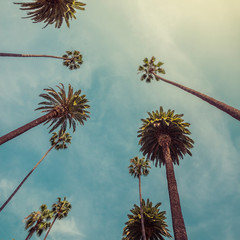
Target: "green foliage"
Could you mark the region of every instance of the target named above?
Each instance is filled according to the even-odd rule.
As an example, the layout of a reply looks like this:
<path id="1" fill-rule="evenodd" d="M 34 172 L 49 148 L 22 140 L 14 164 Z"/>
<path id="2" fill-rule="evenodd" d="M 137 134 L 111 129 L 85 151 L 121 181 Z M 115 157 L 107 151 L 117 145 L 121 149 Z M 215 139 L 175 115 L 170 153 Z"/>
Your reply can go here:
<path id="1" fill-rule="evenodd" d="M 20 9 L 28 11 L 27 15 L 29 16 L 25 17 L 26 18 L 31 18 L 32 21 L 33 19 L 33 23 L 43 22 L 47 24 L 44 27 L 50 24 L 54 24 L 55 22 L 55 28 L 60 28 L 62 24 L 62 23 L 64 19 L 68 27 L 70 26 L 69 22 L 70 18 L 72 21 L 72 18 L 76 19 L 75 13 L 76 13 L 75 9 L 81 10 L 85 10 L 84 6 L 87 5 L 83 3 L 78 1 L 72 0 L 50 0 L 52 1 L 46 0 L 33 0 L 33 2 L 25 3 L 16 3 L 14 4 L 19 4 L 21 5 Z"/>
<path id="2" fill-rule="evenodd" d="M 185 122 L 182 118 L 183 114 L 174 114 L 174 111 L 169 109 L 167 112 L 164 112 L 162 107 L 160 107 L 160 111 L 151 112 L 153 113 L 148 112 L 149 117 L 145 119 L 141 119 L 142 123 L 142 126 L 138 132 L 139 133 L 138 137 L 140 137 L 139 143 L 141 147 L 140 151 L 142 151 L 144 156 L 147 155 L 147 158 L 153 161 L 156 160 L 155 165 L 156 167 L 158 163 L 161 168 L 161 164 L 165 165 L 165 161 L 163 155 L 162 148 L 159 143 L 160 137 L 166 135 L 170 137 L 171 141 L 169 146 L 172 159 L 174 164 L 179 164 L 179 157 L 183 159 L 183 155 L 187 154 L 192 155 L 190 150 L 193 146 L 194 141 L 190 137 L 186 136 L 191 134 L 188 128 L 190 124 Z"/>
<path id="3" fill-rule="evenodd" d="M 151 168 L 150 166 L 150 162 L 149 160 L 145 160 L 145 158 L 141 158 L 140 160 L 137 156 L 131 159 L 130 158 L 130 163 L 131 163 L 129 167 L 129 173 L 135 177 L 139 177 L 140 175 L 147 176 L 149 173 L 149 168 Z"/>
<path id="4" fill-rule="evenodd" d="M 51 88 L 43 89 L 48 93 L 38 95 L 48 101 L 40 102 L 39 105 L 44 105 L 35 110 L 43 110 L 41 111 L 49 113 L 54 111 L 57 112 L 57 117 L 47 120 L 44 124 L 51 122 L 49 127 L 53 127 L 49 130 L 51 132 L 60 126 L 61 131 L 65 132 L 68 125 L 70 129 L 72 126 L 74 132 L 76 128 L 76 122 L 83 126 L 85 121 L 89 118 L 89 113 L 87 110 L 90 106 L 86 104 L 89 101 L 86 99 L 86 95 L 81 95 L 81 89 L 73 93 L 73 89 L 69 83 L 68 94 L 66 94 L 63 84 L 59 84 L 62 86 L 57 86 L 60 91 L 58 92 Z"/>
<path id="5" fill-rule="evenodd" d="M 47 209 L 47 205 L 44 204 L 40 206 L 40 211 L 35 212 L 35 211 L 33 212 L 24 219 L 25 220 L 26 220 L 25 224 L 25 228 L 26 230 L 29 229 L 29 234 L 30 232 L 34 233 L 34 232 L 39 236 L 51 226 L 49 225 L 51 225 L 49 221 L 52 217 L 53 216 L 51 211 Z"/>
<path id="6" fill-rule="evenodd" d="M 171 236 L 168 229 L 166 228 L 168 227 L 165 221 L 166 217 L 165 216 L 166 212 L 164 211 L 160 211 L 159 207 L 161 206 L 161 203 L 157 203 L 154 207 L 152 202 L 150 202 L 148 198 L 146 204 L 144 200 L 142 202 L 144 219 L 144 223 L 146 234 L 146 238 L 149 240 L 164 240 L 163 236 L 164 237 L 172 238 L 171 237 Z M 133 209 L 130 210 L 131 214 L 128 215 L 128 222 L 125 223 L 126 226 L 124 227 L 122 240 L 142 240 L 141 220 L 140 207 L 135 204 Z"/>
<path id="7" fill-rule="evenodd" d="M 72 143 L 71 142 L 71 138 L 72 138 L 69 133 L 64 132 L 60 130 L 58 133 L 54 132 L 53 134 L 52 132 L 52 136 L 50 140 L 52 146 L 55 145 L 54 149 L 55 148 L 57 150 L 62 149 L 66 149 L 68 144 Z"/>
<path id="8" fill-rule="evenodd" d="M 77 50 L 73 51 L 66 51 L 66 54 L 61 57 L 67 58 L 63 61 L 63 65 L 69 68 L 70 70 L 79 69 L 81 64 L 83 63 L 82 56 L 79 51 L 75 51 Z"/>
<path id="9" fill-rule="evenodd" d="M 161 62 L 155 63 L 156 59 L 155 57 L 152 57 L 149 61 L 148 58 L 145 58 L 143 61 L 144 64 L 140 66 L 139 67 L 138 69 L 139 73 L 143 73 L 143 75 L 141 77 L 141 81 L 146 80 L 147 83 L 150 83 L 153 78 L 154 74 L 160 73 L 165 74 L 165 70 L 162 68 L 160 67 L 164 64 Z M 158 82 L 158 78 L 155 77 L 155 78 Z"/>
<path id="10" fill-rule="evenodd" d="M 66 200 L 66 196 L 62 201 L 60 197 L 58 197 L 58 202 L 53 204 L 52 207 L 52 212 L 55 217 L 60 220 L 61 219 L 65 217 L 67 217 L 67 216 L 70 211 L 72 207 L 70 203 Z"/>

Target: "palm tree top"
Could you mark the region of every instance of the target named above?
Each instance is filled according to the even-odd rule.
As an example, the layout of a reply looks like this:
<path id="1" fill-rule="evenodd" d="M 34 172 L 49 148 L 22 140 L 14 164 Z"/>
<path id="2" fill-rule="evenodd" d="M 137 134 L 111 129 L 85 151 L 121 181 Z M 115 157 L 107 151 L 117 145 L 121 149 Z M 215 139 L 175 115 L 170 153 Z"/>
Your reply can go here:
<path id="1" fill-rule="evenodd" d="M 50 223 L 48 222 L 52 217 L 52 212 L 46 207 L 48 206 L 44 204 L 40 206 L 40 211 L 35 212 L 35 211 L 33 212 L 24 219 L 26 221 L 25 223 L 25 227 L 26 231 L 30 227 L 29 232 L 33 231 L 37 233 L 38 236 L 41 236 L 42 232 L 46 230 L 50 227 Z"/>
<path id="2" fill-rule="evenodd" d="M 165 221 L 166 219 L 165 214 L 167 213 L 164 211 L 160 211 L 159 207 L 162 206 L 160 202 L 158 203 L 154 206 L 152 202 L 149 199 L 145 202 L 143 198 L 142 202 L 144 218 L 144 223 L 146 231 L 146 235 L 148 240 L 164 240 L 163 236 L 164 237 L 172 238 L 171 237 L 171 236 L 167 227 L 168 227 Z M 128 214 L 128 222 L 125 223 L 126 226 L 124 227 L 123 234 L 123 240 L 142 240 L 141 221 L 140 208 L 138 205 L 134 204 L 134 208 L 133 208 L 129 211 L 133 214 Z"/>
<path id="3" fill-rule="evenodd" d="M 81 10 L 85 10 L 84 6 L 87 4 L 74 0 L 33 0 L 33 2 L 29 2 L 17 3 L 14 4 L 19 4 L 21 5 L 20 9 L 28 11 L 27 15 L 29 16 L 23 18 L 31 18 L 32 21 L 33 19 L 33 23 L 43 22 L 47 24 L 44 27 L 44 28 L 50 24 L 54 24 L 55 22 L 55 28 L 60 28 L 62 24 L 62 23 L 64 19 L 68 27 L 70 26 L 69 22 L 70 18 L 72 21 L 72 18 L 76 19 L 75 13 L 76 13 L 75 9 Z"/>
<path id="4" fill-rule="evenodd" d="M 158 163 L 161 168 L 161 164 L 165 165 L 162 148 L 161 144 L 167 140 L 169 145 L 172 160 L 174 164 L 179 164 L 179 156 L 182 160 L 183 155 L 187 154 L 192 155 L 190 150 L 193 146 L 194 142 L 189 136 L 191 133 L 187 128 L 191 125 L 185 122 L 182 118 L 183 114 L 175 114 L 174 111 L 169 109 L 167 112 L 164 112 L 162 107 L 160 107 L 160 111 L 157 110 L 152 112 L 153 113 L 148 112 L 149 117 L 145 119 L 141 119 L 142 125 L 137 133 L 139 133 L 138 137 L 140 137 L 139 143 L 141 147 L 140 151 L 142 151 L 144 156 L 147 155 L 147 158 L 153 161 L 156 160 L 155 165 L 156 167 Z"/>
<path id="5" fill-rule="evenodd" d="M 61 219 L 67 216 L 72 207 L 70 203 L 67 200 L 65 196 L 63 200 L 62 201 L 60 197 L 58 197 L 58 202 L 53 204 L 52 207 L 52 211 L 55 216 L 57 216 L 58 219 Z"/>
<path id="6" fill-rule="evenodd" d="M 66 51 L 66 55 L 65 53 L 62 57 L 66 59 L 63 61 L 63 65 L 67 67 L 71 70 L 77 69 L 81 67 L 79 66 L 83 63 L 82 56 L 79 51 L 73 50 L 75 51 Z"/>
<path id="7" fill-rule="evenodd" d="M 161 62 L 155 63 L 156 59 L 157 58 L 153 57 L 149 60 L 150 59 L 146 58 L 143 60 L 144 64 L 140 66 L 139 67 L 138 69 L 139 73 L 143 72 L 143 75 L 141 77 L 141 81 L 146 80 L 147 83 L 150 83 L 154 76 L 153 77 L 153 73 L 158 73 L 165 74 L 165 70 L 161 67 L 164 63 Z M 158 82 L 159 79 L 155 77 L 155 78 Z"/>
<path id="8" fill-rule="evenodd" d="M 132 176 L 137 177 L 142 176 L 140 175 L 147 176 L 149 173 L 149 168 L 151 168 L 150 165 L 150 161 L 145 159 L 144 157 L 140 159 L 140 158 L 136 156 L 137 157 L 133 157 L 135 158 L 130 159 L 130 163 L 131 163 L 128 168 L 129 168 L 129 172 Z"/>
<path id="9" fill-rule="evenodd" d="M 61 82 L 59 87 L 58 85 L 59 93 L 52 88 L 43 89 L 48 93 L 38 95 L 48 101 L 38 103 L 40 105 L 44 105 L 34 110 L 43 110 L 41 111 L 49 113 L 54 111 L 58 113 L 57 117 L 47 120 L 44 124 L 51 122 L 50 126 L 52 126 L 49 132 L 51 132 L 60 126 L 62 131 L 65 132 L 68 125 L 69 125 L 69 128 L 73 127 L 73 133 L 76 128 L 76 122 L 83 126 L 85 121 L 89 118 L 89 113 L 86 109 L 90 108 L 90 106 L 86 104 L 89 101 L 86 99 L 86 95 L 81 95 L 81 89 L 73 93 L 73 89 L 69 83 L 68 94 L 66 94 L 64 86 Z"/>
<path id="10" fill-rule="evenodd" d="M 54 132 L 52 134 L 52 138 L 51 136 L 50 141 L 52 146 L 55 145 L 55 147 L 53 147 L 57 150 L 62 149 L 66 149 L 71 142 L 72 137 L 71 136 L 69 133 L 64 132 L 60 130 L 58 133 Z"/>

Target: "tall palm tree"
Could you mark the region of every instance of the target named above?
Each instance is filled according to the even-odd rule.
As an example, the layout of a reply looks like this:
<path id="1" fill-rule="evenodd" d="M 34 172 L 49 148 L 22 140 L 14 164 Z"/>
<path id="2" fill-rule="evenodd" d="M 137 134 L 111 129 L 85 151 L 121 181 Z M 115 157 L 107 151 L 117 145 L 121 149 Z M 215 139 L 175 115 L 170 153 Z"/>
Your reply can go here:
<path id="1" fill-rule="evenodd" d="M 27 175 L 18 186 L 7 200 L 0 208 L 0 213 L 10 201 L 17 192 L 28 178 L 47 155 L 54 147 L 57 150 L 62 149 L 66 149 L 71 142 L 71 137 L 69 133 L 66 133 L 60 130 L 58 134 L 55 132 L 51 134 L 53 134 L 50 140 L 51 144 L 51 147 L 39 161 L 34 167 Z"/>
<path id="2" fill-rule="evenodd" d="M 145 224 L 146 232 L 146 239 L 149 240 L 164 240 L 164 237 L 171 238 L 171 236 L 168 229 L 166 228 L 168 227 L 165 221 L 166 217 L 165 216 L 166 212 L 164 211 L 160 211 L 159 207 L 160 207 L 161 203 L 160 202 L 153 206 L 153 203 L 149 201 L 149 199 L 148 198 L 146 204 L 143 198 L 142 204 L 143 203 L 144 220 Z M 142 236 L 140 214 L 140 210 L 139 206 L 135 205 L 134 204 L 134 208 L 130 210 L 132 214 L 128 214 L 128 222 L 125 223 L 126 227 L 125 225 L 123 232 L 123 236 L 124 236 L 122 240 L 142 240 L 143 238 Z"/>
<path id="3" fill-rule="evenodd" d="M 43 22 L 46 23 L 45 27 L 50 24 L 54 24 L 55 22 L 55 28 L 60 28 L 62 24 L 62 23 L 64 19 L 68 27 L 70 26 L 69 22 L 70 18 L 72 21 L 72 18 L 76 19 L 75 12 L 76 14 L 76 9 L 81 10 L 85 10 L 84 6 L 87 5 L 83 3 L 75 0 L 33 0 L 33 2 L 23 3 L 16 3 L 14 4 L 19 4 L 21 5 L 20 9 L 28 11 L 27 15 L 29 16 L 23 18 L 31 18 L 32 21 L 33 19 L 33 23 Z"/>
<path id="4" fill-rule="evenodd" d="M 35 212 L 35 211 L 33 212 L 24 219 L 25 221 L 26 219 L 25 228 L 26 230 L 29 229 L 29 233 L 25 240 L 29 240 L 35 232 L 39 237 L 40 235 L 50 227 L 50 223 L 49 221 L 52 217 L 52 212 L 49 210 L 48 210 L 46 205 L 44 204 L 40 206 L 40 211 Z"/>
<path id="5" fill-rule="evenodd" d="M 138 137 L 140 137 L 139 143 L 141 146 L 140 151 L 142 151 L 144 156 L 146 155 L 148 159 L 155 161 L 155 166 L 166 165 L 166 174 L 167 178 L 170 203 L 175 240 L 187 240 L 187 235 L 183 217 L 181 209 L 179 196 L 174 172 L 173 163 L 179 165 L 179 158 L 183 158 L 183 155 L 188 154 L 191 156 L 190 150 L 193 146 L 194 141 L 187 135 L 191 134 L 188 128 L 190 124 L 185 122 L 182 118 L 183 114 L 174 114 L 174 111 L 170 110 L 164 112 L 161 106 L 159 111 L 148 113 L 149 117 L 145 119 L 142 119 L 143 124 L 140 128 Z"/>
<path id="6" fill-rule="evenodd" d="M 44 240 L 46 240 L 47 237 L 52 227 L 56 220 L 57 219 L 61 220 L 63 218 L 67 217 L 68 214 L 72 207 L 70 203 L 66 200 L 66 197 L 64 197 L 63 202 L 59 196 L 58 201 L 58 202 L 52 205 L 52 213 L 54 218 L 45 236 Z"/>
<path id="7" fill-rule="evenodd" d="M 62 59 L 63 61 L 63 65 L 67 67 L 71 70 L 77 69 L 81 67 L 79 66 L 83 63 L 82 56 L 79 51 L 73 50 L 75 51 L 66 51 L 66 55 L 65 53 L 62 57 L 50 55 L 43 55 L 29 54 L 25 54 L 7 53 L 0 53 L 0 57 L 44 57 L 49 58 Z"/>
<path id="8" fill-rule="evenodd" d="M 142 232 L 143 240 L 147 240 L 146 237 L 144 224 L 144 220 L 142 204 L 142 200 L 141 185 L 141 175 L 146 176 L 149 174 L 150 163 L 149 160 L 145 160 L 145 158 L 141 158 L 140 160 L 137 156 L 131 159 L 130 158 L 130 163 L 131 163 L 129 167 L 129 173 L 133 176 L 138 178 L 139 182 L 139 189 L 140 205 L 141 223 L 142 228 Z"/>
<path id="9" fill-rule="evenodd" d="M 153 81 L 153 75 L 157 81 L 161 80 L 165 82 L 175 86 L 207 102 L 212 105 L 228 114 L 234 118 L 240 121 L 240 110 L 226 104 L 211 97 L 201 93 L 193 89 L 186 87 L 182 85 L 163 78 L 156 74 L 158 73 L 165 74 L 165 70 L 161 67 L 163 65 L 162 61 L 155 64 L 156 59 L 153 56 L 150 61 L 146 58 L 142 61 L 145 63 L 141 66 L 139 66 L 139 72 L 143 72 L 143 74 L 141 78 L 142 81 L 146 79 L 146 82 L 151 82 L 152 79 Z"/>
<path id="10" fill-rule="evenodd" d="M 69 128 L 73 127 L 73 133 L 76 128 L 76 124 L 84 125 L 84 121 L 86 121 L 89 117 L 89 113 L 87 110 L 90 106 L 86 104 L 89 101 L 86 99 L 86 95 L 81 95 L 81 89 L 73 93 L 73 89 L 69 83 L 68 94 L 65 91 L 64 85 L 60 83 L 60 87 L 58 85 L 59 93 L 52 88 L 43 89 L 48 93 L 38 95 L 46 100 L 38 104 L 43 105 L 35 110 L 42 110 L 42 112 L 46 112 L 46 114 L 23 126 L 1 137 L 0 138 L 0 145 L 8 141 L 38 125 L 42 123 L 46 124 L 51 123 L 49 127 L 52 126 L 49 132 L 51 132 L 60 126 L 60 128 L 64 133 L 69 124 Z"/>

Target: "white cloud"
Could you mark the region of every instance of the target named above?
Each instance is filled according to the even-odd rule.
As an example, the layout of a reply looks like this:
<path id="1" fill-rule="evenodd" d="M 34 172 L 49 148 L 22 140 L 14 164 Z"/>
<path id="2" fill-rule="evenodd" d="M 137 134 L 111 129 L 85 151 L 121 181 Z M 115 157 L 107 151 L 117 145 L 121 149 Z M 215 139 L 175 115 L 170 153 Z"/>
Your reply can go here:
<path id="1" fill-rule="evenodd" d="M 77 224 L 74 218 L 72 217 L 68 219 L 67 218 L 60 220 L 56 220 L 56 221 L 49 235 L 49 238 L 51 235 L 52 239 L 56 239 L 61 240 L 66 239 L 66 236 L 71 236 L 71 238 L 72 240 L 74 236 L 76 240 L 77 239 L 84 239 L 84 237 L 85 235 L 79 231 L 79 226 L 77 226 Z"/>

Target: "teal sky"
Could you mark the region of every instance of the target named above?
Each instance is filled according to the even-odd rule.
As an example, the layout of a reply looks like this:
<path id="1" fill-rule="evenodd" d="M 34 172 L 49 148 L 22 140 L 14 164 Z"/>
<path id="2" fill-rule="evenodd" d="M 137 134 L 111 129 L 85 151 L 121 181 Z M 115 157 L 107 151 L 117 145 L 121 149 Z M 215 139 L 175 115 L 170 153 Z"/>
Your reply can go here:
<path id="1" fill-rule="evenodd" d="M 144 58 L 154 56 L 160 61 L 164 62 L 165 78 L 195 89 L 239 109 L 240 89 L 240 27 L 240 2 L 236 0 L 201 0 L 164 1 L 160 0 L 102 1 L 86 1 L 86 11 L 77 13 L 77 19 L 72 21 L 69 30 L 64 23 L 61 29 L 56 29 L 51 25 L 44 29 L 42 23 L 34 24 L 28 19 L 21 19 L 27 14 L 11 1 L 0 1 L 0 52 L 7 52 L 29 54 L 46 54 L 60 56 L 67 50 L 79 50 L 83 55 L 84 63 L 79 70 L 70 71 L 62 66 L 61 60 L 42 58 L 0 58 L 0 107 L 1 111 L 0 126 L 1 136 L 41 116 L 40 112 L 34 111 L 41 99 L 38 95 L 42 93 L 44 88 L 57 86 L 60 82 L 66 86 L 71 83 L 75 90 L 81 89 L 89 100 L 91 117 L 84 126 L 78 126 L 76 131 L 72 136 L 72 143 L 67 150 L 52 151 L 32 175 L 0 215 L 0 240 L 25 239 L 27 235 L 23 220 L 31 211 L 37 211 L 41 204 L 47 204 L 49 209 L 57 198 L 66 196 L 72 205 L 72 210 L 67 218 L 56 223 L 49 235 L 48 240 L 121 240 L 123 227 L 130 209 L 139 201 L 137 180 L 128 174 L 129 159 L 137 156 L 142 157 L 138 143 L 137 132 L 141 124 L 140 118 L 147 118 L 147 112 L 157 110 L 161 105 L 165 109 L 174 109 L 176 113 L 183 113 L 185 121 L 191 123 L 190 130 L 195 143 L 192 157 L 186 156 L 175 169 L 182 209 L 189 240 L 238 240 L 240 233 L 240 161 L 240 126 L 238 121 L 210 105 L 181 90 L 162 82 L 153 82 L 149 84 L 141 82 L 137 70 Z M 50 147 L 49 140 L 51 136 L 46 125 L 40 125 L 0 147 L 0 204 L 2 205 L 18 184 L 41 158 Z M 153 203 L 162 202 L 161 210 L 167 212 L 167 222 L 173 235 L 165 169 L 152 166 L 149 176 L 142 180 L 143 198 L 149 198 Z M 31 239 L 40 239 L 35 236 Z"/>

